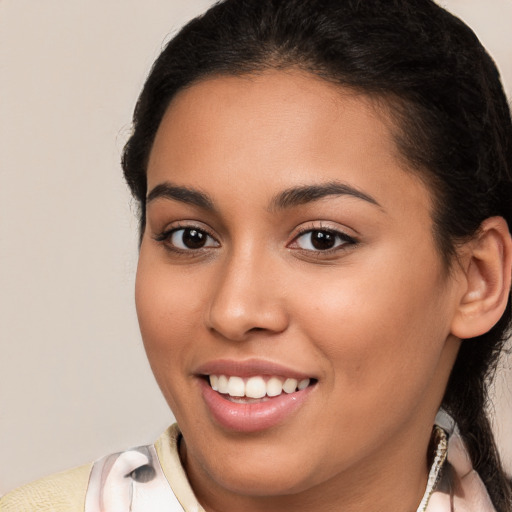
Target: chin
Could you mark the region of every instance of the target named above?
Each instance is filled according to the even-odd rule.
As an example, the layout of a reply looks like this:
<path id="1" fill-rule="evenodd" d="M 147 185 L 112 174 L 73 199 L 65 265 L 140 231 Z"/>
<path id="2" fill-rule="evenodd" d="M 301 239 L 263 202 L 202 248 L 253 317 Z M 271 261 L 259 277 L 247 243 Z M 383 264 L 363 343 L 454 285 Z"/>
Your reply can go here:
<path id="1" fill-rule="evenodd" d="M 188 468 L 199 468 L 208 479 L 221 488 L 238 495 L 260 497 L 289 495 L 302 492 L 321 481 L 322 477 L 320 473 L 321 468 L 309 467 L 307 458 L 299 457 L 301 451 L 296 447 L 291 447 L 281 440 L 277 443 L 263 436 L 252 443 L 246 441 L 238 446 L 227 446 L 223 443 L 217 446 L 217 450 L 213 453 L 208 450 L 209 446 L 203 446 L 204 453 L 197 452 L 192 455 L 195 459 L 195 464 L 189 458 Z"/>
<path id="2" fill-rule="evenodd" d="M 249 467 L 242 470 L 235 466 L 221 473 L 216 473 L 216 484 L 233 493 L 241 495 L 259 497 L 281 496 L 294 494 L 302 492 L 311 486 L 311 479 L 303 475 L 297 475 L 296 471 L 290 470 L 290 466 L 271 467 L 267 466 L 260 467 Z"/>

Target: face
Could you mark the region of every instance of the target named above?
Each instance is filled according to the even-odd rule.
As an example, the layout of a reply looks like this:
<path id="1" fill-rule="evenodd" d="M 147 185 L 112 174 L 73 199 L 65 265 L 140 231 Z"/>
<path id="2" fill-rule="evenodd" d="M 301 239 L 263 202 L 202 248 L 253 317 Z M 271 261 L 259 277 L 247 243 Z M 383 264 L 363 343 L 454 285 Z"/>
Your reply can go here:
<path id="1" fill-rule="evenodd" d="M 258 496 L 300 493 L 337 481 L 338 487 L 377 469 L 395 471 L 396 461 L 425 469 L 425 452 L 432 425 L 459 343 L 449 334 L 457 287 L 455 278 L 447 275 L 433 241 L 430 193 L 399 157 L 388 117 L 367 98 L 302 73 L 276 71 L 249 77 L 220 77 L 199 83 L 179 93 L 168 108 L 155 139 L 148 166 L 147 224 L 141 247 L 136 289 L 136 303 L 142 335 L 153 372 L 183 432 L 185 462 L 191 482 L 211 492 Z"/>

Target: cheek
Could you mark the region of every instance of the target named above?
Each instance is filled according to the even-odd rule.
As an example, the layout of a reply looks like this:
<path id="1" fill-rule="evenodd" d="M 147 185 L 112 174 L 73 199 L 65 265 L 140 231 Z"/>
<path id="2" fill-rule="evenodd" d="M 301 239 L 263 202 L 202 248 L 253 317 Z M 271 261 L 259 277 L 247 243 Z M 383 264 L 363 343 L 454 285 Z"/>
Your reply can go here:
<path id="1" fill-rule="evenodd" d="M 333 389 L 344 389 L 371 408 L 382 402 L 382 397 L 403 396 L 405 401 L 427 388 L 438 365 L 449 330 L 449 307 L 438 272 L 437 260 L 433 257 L 428 267 L 432 272 L 424 272 L 421 266 L 409 264 L 402 259 L 388 258 L 382 252 L 378 261 L 370 261 L 368 266 L 346 269 L 333 279 L 330 275 L 318 276 L 304 287 L 310 290 L 307 301 L 296 304 L 297 313 L 294 317 L 302 319 L 302 328 L 313 341 L 330 367 L 333 378 L 331 385 Z M 402 382 L 408 382 L 408 386 L 401 386 Z M 389 400 L 384 399 L 384 404 L 388 405 Z"/>
<path id="2" fill-rule="evenodd" d="M 170 408 L 179 422 L 184 422 L 183 414 L 190 409 L 195 397 L 190 395 L 188 374 L 182 369 L 189 368 L 192 355 L 190 349 L 191 344 L 199 338 L 199 329 L 202 324 L 201 319 L 202 310 L 200 296 L 201 281 L 186 276 L 186 272 L 170 272 L 168 267 L 155 259 L 152 254 L 147 255 L 141 250 L 137 272 L 135 294 L 137 314 L 141 333 L 146 353 L 156 381 Z"/>
<path id="3" fill-rule="evenodd" d="M 135 297 L 137 313 L 141 334 L 149 361 L 158 382 L 162 386 L 162 379 L 169 379 L 169 376 L 179 374 L 172 371 L 172 364 L 184 363 L 183 358 L 186 353 L 185 348 L 189 345 L 201 323 L 200 319 L 202 310 L 199 290 L 201 286 L 201 279 L 191 279 L 186 276 L 186 272 L 170 272 L 166 265 L 156 261 L 142 249 L 140 255 L 136 278 Z"/>

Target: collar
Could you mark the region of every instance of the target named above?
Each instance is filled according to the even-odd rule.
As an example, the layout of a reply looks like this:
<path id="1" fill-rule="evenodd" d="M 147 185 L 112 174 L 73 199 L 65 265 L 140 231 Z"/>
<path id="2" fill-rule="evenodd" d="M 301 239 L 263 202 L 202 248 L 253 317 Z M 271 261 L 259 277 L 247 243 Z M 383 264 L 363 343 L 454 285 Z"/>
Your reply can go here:
<path id="1" fill-rule="evenodd" d="M 471 460 L 456 424 L 452 418 L 444 410 L 440 410 L 437 416 L 433 430 L 431 447 L 433 445 L 434 453 L 433 461 L 429 475 L 427 488 L 417 512 L 496 512 L 491 500 L 485 487 L 477 472 L 473 468 Z"/>
<path id="2" fill-rule="evenodd" d="M 108 512 L 116 510 L 130 510 L 134 512 L 143 512 L 147 510 L 162 512 L 205 512 L 194 495 L 180 461 L 178 447 L 181 434 L 176 424 L 165 431 L 155 444 L 137 448 L 105 457 L 95 463 L 91 472 L 86 498 L 85 512 Z M 440 412 L 433 428 L 431 443 L 431 466 L 425 493 L 416 512 L 496 512 L 483 483 L 473 468 L 468 454 L 456 425 L 446 413 Z"/>

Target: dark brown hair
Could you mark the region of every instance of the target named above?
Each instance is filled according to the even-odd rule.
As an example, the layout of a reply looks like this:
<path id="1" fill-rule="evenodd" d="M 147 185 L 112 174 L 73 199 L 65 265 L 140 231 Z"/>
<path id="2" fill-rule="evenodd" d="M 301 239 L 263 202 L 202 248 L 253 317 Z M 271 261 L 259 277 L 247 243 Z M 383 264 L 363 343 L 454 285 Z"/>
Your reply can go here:
<path id="1" fill-rule="evenodd" d="M 132 135 L 125 147 L 123 162 L 125 177 L 140 206 L 141 234 L 145 226 L 146 168 L 153 141 L 165 110 L 178 91 L 210 76 L 255 73 L 268 69 L 299 68 L 336 83 L 382 99 L 399 122 L 398 146 L 410 165 L 430 183 L 435 197 L 434 227 L 437 244 L 448 266 L 453 259 L 458 242 L 475 234 L 483 220 L 496 215 L 504 217 L 512 226 L 512 127 L 509 107 L 495 65 L 472 31 L 461 21 L 429 0 L 226 0 L 219 3 L 184 27 L 170 42 L 154 64 L 135 108 Z M 498 512 L 511 510 L 511 487 L 502 468 L 486 412 L 489 385 L 510 326 L 512 311 L 510 297 L 507 309 L 500 321 L 487 333 L 474 339 L 464 340 L 452 373 L 442 405 L 457 421 L 475 467 L 487 487 Z"/>

